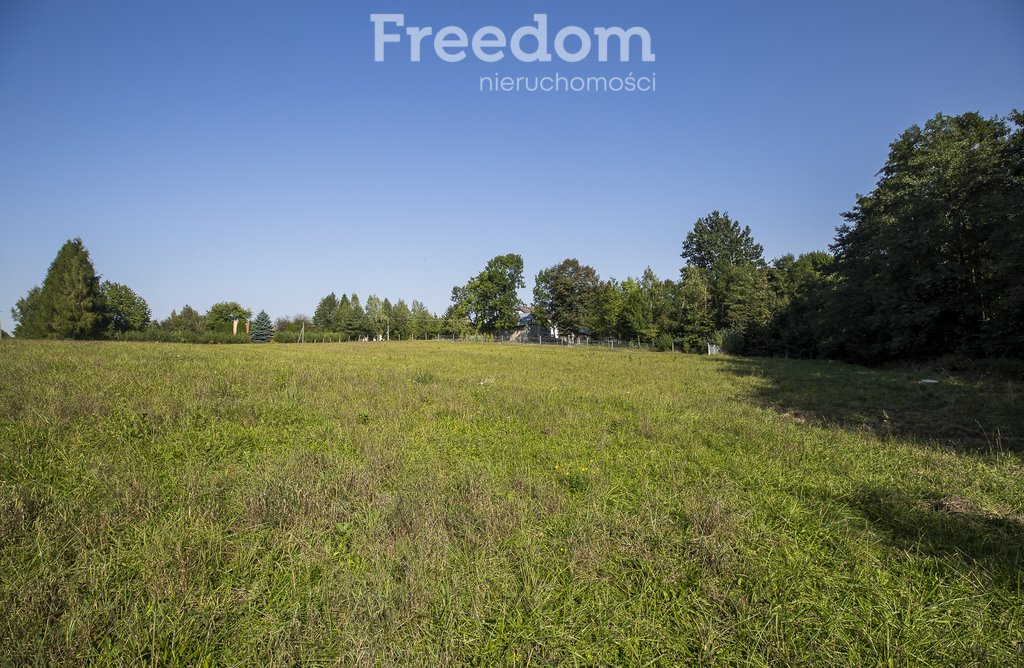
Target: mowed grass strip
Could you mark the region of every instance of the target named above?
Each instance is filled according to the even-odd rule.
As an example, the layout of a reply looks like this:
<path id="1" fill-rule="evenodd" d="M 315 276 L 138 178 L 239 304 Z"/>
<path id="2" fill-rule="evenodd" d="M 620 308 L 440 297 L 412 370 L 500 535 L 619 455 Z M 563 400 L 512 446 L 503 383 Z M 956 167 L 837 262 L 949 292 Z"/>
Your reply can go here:
<path id="1" fill-rule="evenodd" d="M 1024 661 L 1024 468 L 1016 445 L 1024 409 L 1013 383 L 947 384 L 924 389 L 908 376 L 822 363 L 717 359 L 635 352 L 430 343 L 204 347 L 176 345 L 4 341 L 0 357 L 0 664 L 38 664 L 441 665 L 682 665 L 687 664 L 1016 665 Z M 943 439 L 944 430 L 878 429 L 886 419 L 899 421 L 906 406 L 914 426 L 954 417 L 966 429 L 976 420 L 980 441 Z M 862 422 L 828 414 L 827 406 L 858 410 Z"/>

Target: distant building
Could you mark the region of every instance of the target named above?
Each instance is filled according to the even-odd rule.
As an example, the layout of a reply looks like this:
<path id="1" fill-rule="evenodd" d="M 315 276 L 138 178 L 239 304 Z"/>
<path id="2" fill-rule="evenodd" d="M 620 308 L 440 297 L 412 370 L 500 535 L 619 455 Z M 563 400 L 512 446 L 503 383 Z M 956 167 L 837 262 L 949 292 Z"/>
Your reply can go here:
<path id="1" fill-rule="evenodd" d="M 518 327 L 510 336 L 510 341 L 524 341 L 537 342 L 542 340 L 551 341 L 559 339 L 559 335 L 558 328 L 554 326 L 550 327 L 546 327 L 538 324 L 534 315 L 532 306 L 522 305 L 519 307 L 520 317 Z"/>

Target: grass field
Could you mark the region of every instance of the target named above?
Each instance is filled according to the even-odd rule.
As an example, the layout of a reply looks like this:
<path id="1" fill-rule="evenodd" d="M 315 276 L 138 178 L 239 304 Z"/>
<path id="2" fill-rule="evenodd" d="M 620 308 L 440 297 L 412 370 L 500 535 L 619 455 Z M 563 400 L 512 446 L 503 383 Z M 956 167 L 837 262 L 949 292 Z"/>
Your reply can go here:
<path id="1" fill-rule="evenodd" d="M 833 364 L 450 343 L 199 347 L 180 345 L 3 341 L 0 352 L 0 663 L 13 664 L 446 665 L 683 665 L 687 664 L 1014 665 L 1024 664 L 1024 387 L 1006 379 L 970 380 L 942 376 L 937 386 L 921 386 L 919 376 Z"/>

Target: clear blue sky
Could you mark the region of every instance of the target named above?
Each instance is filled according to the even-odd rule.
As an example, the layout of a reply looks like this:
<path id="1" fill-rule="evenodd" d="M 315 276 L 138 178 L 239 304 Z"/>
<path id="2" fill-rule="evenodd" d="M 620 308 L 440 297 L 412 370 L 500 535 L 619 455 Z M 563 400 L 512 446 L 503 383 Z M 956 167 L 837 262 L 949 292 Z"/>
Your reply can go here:
<path id="1" fill-rule="evenodd" d="M 63 241 L 82 236 L 102 277 L 128 284 L 148 300 L 158 319 L 187 302 L 203 311 L 216 301 L 233 300 L 275 316 L 312 312 L 319 298 L 331 291 L 423 300 L 434 311 L 446 308 L 451 288 L 479 271 L 493 255 L 515 252 L 524 256 L 528 281 L 540 270 L 570 256 L 592 265 L 605 277 L 638 276 L 649 264 L 661 277 L 678 277 L 680 244 L 696 218 L 721 208 L 752 228 L 768 257 L 825 248 L 857 192 L 870 191 L 893 138 L 938 112 L 1001 115 L 1024 103 L 1024 3 L 1019 0 L 868 2 L 492 1 L 96 1 L 0 0 L 0 323 L 11 329 L 10 307 L 41 279 Z M 538 13 L 548 13 L 552 33 L 565 25 L 647 27 L 657 62 L 557 62 L 442 63 L 426 41 L 423 62 L 411 64 L 400 46 L 389 44 L 384 63 L 374 61 L 372 12 L 405 13 L 407 25 L 474 29 L 494 24 L 510 34 Z M 480 93 L 480 75 L 537 75 L 556 71 L 569 76 L 657 74 L 656 93 L 610 94 Z"/>

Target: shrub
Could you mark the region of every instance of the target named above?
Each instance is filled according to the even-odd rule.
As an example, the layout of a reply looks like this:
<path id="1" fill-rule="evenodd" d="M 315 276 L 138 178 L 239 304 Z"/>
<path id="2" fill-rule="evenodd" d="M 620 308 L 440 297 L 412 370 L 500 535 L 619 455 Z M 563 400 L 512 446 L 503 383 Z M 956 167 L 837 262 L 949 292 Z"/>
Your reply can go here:
<path id="1" fill-rule="evenodd" d="M 250 343 L 250 339 L 244 333 L 234 337 L 230 333 L 212 332 L 170 331 L 159 329 L 149 329 L 141 331 L 133 331 L 114 333 L 110 335 L 110 339 L 117 341 L 210 344 L 245 344 Z"/>

